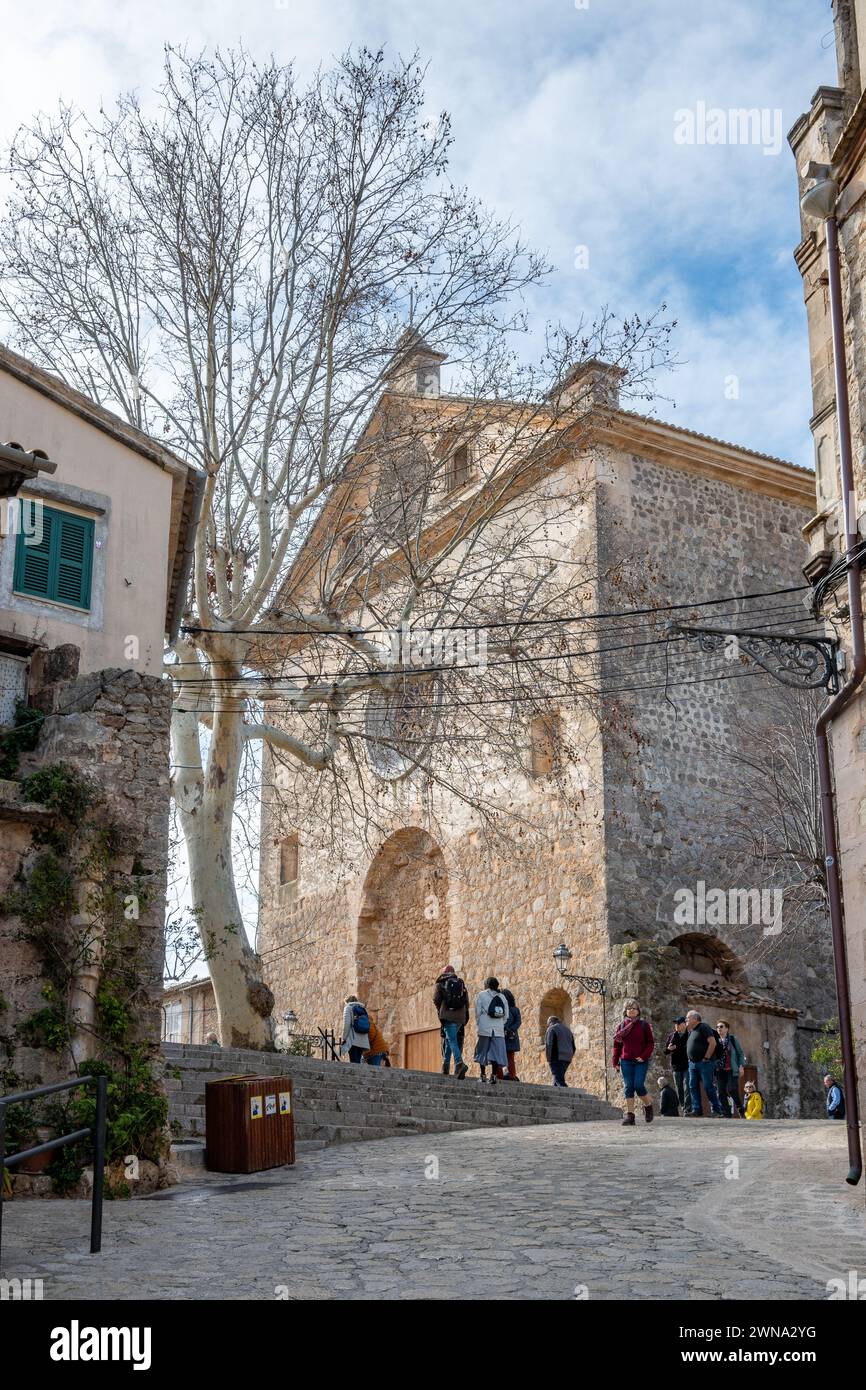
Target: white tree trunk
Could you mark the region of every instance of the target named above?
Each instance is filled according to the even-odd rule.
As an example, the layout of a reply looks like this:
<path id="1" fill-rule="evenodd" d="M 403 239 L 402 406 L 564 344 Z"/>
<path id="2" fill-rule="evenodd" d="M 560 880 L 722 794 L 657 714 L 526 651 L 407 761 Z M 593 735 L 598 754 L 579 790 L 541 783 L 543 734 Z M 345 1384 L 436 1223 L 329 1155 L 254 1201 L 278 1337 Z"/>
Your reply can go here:
<path id="1" fill-rule="evenodd" d="M 242 716 L 236 709 L 215 713 L 206 769 L 201 769 L 198 717 L 195 713 L 178 711 L 174 714 L 174 742 L 179 769 L 175 791 L 188 857 L 192 905 L 196 912 L 215 994 L 221 1043 L 227 1046 L 269 1048 L 273 1046 L 272 1010 L 274 997 L 261 979 L 259 959 L 248 945 L 234 883 L 232 863 L 232 819 L 242 747 Z M 214 675 L 237 674 L 220 664 L 214 664 Z"/>

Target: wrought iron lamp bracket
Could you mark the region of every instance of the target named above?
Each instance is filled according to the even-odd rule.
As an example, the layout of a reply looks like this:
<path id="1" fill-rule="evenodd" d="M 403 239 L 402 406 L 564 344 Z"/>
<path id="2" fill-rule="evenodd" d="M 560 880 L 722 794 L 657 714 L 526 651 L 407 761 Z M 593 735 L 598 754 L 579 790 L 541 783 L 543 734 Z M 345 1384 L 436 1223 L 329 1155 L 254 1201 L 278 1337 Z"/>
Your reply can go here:
<path id="1" fill-rule="evenodd" d="M 834 695 L 840 687 L 838 660 L 840 645 L 837 639 L 797 636 L 792 634 L 691 626 L 671 623 L 668 628 L 669 633 L 697 642 L 701 652 L 714 653 L 724 649 L 726 656 L 730 650 L 732 660 L 744 654 L 782 684 L 797 689 L 824 689 Z"/>

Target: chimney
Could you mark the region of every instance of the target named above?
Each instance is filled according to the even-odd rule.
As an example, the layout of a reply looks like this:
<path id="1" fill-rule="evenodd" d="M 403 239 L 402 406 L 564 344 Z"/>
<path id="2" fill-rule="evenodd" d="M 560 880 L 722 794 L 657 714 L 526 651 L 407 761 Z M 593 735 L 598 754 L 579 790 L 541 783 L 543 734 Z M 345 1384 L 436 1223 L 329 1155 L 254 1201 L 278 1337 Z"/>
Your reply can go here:
<path id="1" fill-rule="evenodd" d="M 621 382 L 627 374 L 622 367 L 594 358 L 578 363 L 571 367 L 550 394 L 563 407 L 615 410 L 619 408 Z"/>

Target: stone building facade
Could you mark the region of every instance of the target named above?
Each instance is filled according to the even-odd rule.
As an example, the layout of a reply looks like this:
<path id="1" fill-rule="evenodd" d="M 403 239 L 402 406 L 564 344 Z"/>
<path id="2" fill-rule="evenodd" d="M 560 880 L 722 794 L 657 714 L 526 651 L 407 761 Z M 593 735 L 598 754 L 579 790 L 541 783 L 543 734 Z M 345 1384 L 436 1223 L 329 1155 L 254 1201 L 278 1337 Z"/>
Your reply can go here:
<path id="1" fill-rule="evenodd" d="M 821 86 L 789 134 L 801 196 L 827 175 L 839 186 L 836 214 L 840 252 L 854 481 L 850 515 L 861 546 L 866 538 L 866 465 L 863 440 L 866 435 L 866 338 L 863 315 L 866 278 L 866 16 L 865 0 L 835 0 L 832 5 L 838 65 L 838 87 Z M 804 529 L 811 549 L 810 571 L 816 582 L 844 555 L 845 541 L 839 469 L 837 404 L 834 377 L 825 222 L 802 213 L 802 238 L 794 254 L 803 279 L 812 369 L 813 411 L 810 423 L 815 443 L 817 509 Z M 862 908 L 866 897 L 866 688 L 863 684 L 830 728 L 851 1004 L 861 1117 L 866 1113 L 866 917 Z M 819 610 L 833 625 L 827 630 L 840 635 L 851 671 L 851 627 L 845 573 L 820 598 Z"/>
<path id="2" fill-rule="evenodd" d="M 557 711 L 568 746 L 582 749 L 567 773 L 571 795 L 533 759 L 533 729 L 526 728 L 526 773 L 507 782 L 508 804 L 537 829 L 521 851 L 493 853 L 464 804 L 409 777 L 388 781 L 369 769 L 369 795 L 392 829 L 370 847 L 367 836 L 345 837 L 337 856 L 321 834 L 321 805 L 292 787 L 294 825 L 287 825 L 284 801 L 266 793 L 263 806 L 259 946 L 278 1017 L 292 1008 L 306 1029 L 339 1026 L 345 995 L 364 998 L 386 1035 L 394 1065 L 436 1066 L 437 1022 L 431 1000 L 434 977 L 449 962 L 462 972 L 473 994 L 491 972 L 514 991 L 523 1014 L 520 1071 L 527 1080 L 547 1080 L 542 1037 L 550 1013 L 569 1021 L 579 1047 L 570 1079 L 599 1095 L 615 1090 L 604 1060 L 626 996 L 637 991 L 662 1041 L 672 1018 L 692 1004 L 728 1021 L 743 1042 L 774 1114 L 818 1113 L 821 1083 L 807 1059 L 815 1033 L 832 1013 L 832 970 L 823 941 L 812 959 L 775 966 L 754 949 L 765 933 L 761 922 L 684 926 L 676 921 L 676 891 L 700 885 L 752 888 L 732 876 L 727 840 L 733 804 L 729 752 L 761 737 L 760 729 L 785 718 L 778 687 L 754 667 L 727 664 L 666 641 L 671 605 L 802 587 L 803 527 L 812 507 L 813 479 L 806 470 L 614 407 L 604 411 L 562 465 L 591 479 L 591 496 L 567 543 L 591 551 L 598 578 L 586 612 L 640 611 L 641 657 L 626 660 L 614 649 L 599 659 L 605 698 L 588 729 L 567 706 Z M 784 593 L 745 604 L 754 622 L 796 628 L 803 611 Z M 561 941 L 572 950 L 572 973 L 607 980 L 606 997 L 559 977 L 553 952 Z M 715 609 L 723 620 L 744 606 L 725 602 Z M 272 785 L 275 773 L 266 751 L 263 784 Z M 714 609 L 694 609 L 692 620 L 707 621 Z M 286 874 L 286 840 L 294 846 Z"/>

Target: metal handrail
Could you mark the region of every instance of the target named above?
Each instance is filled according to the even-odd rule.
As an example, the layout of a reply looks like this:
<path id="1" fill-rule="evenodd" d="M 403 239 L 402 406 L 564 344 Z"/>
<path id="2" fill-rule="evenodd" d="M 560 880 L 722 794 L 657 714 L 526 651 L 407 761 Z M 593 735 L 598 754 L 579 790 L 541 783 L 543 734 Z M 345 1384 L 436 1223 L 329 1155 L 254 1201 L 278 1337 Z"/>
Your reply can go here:
<path id="1" fill-rule="evenodd" d="M 2 1258 L 2 1223 L 5 1171 L 27 1158 L 66 1146 L 81 1139 L 92 1136 L 94 1153 L 91 1207 L 91 1234 L 90 1253 L 98 1253 L 101 1249 L 107 1098 L 107 1076 L 86 1074 L 78 1078 L 0 1097 L 0 1258 Z M 52 1094 L 75 1089 L 94 1081 L 96 1088 L 96 1112 L 93 1126 L 77 1130 L 7 1156 L 5 1151 L 6 1135 L 6 1112 L 9 1105 L 24 1103 Z"/>

